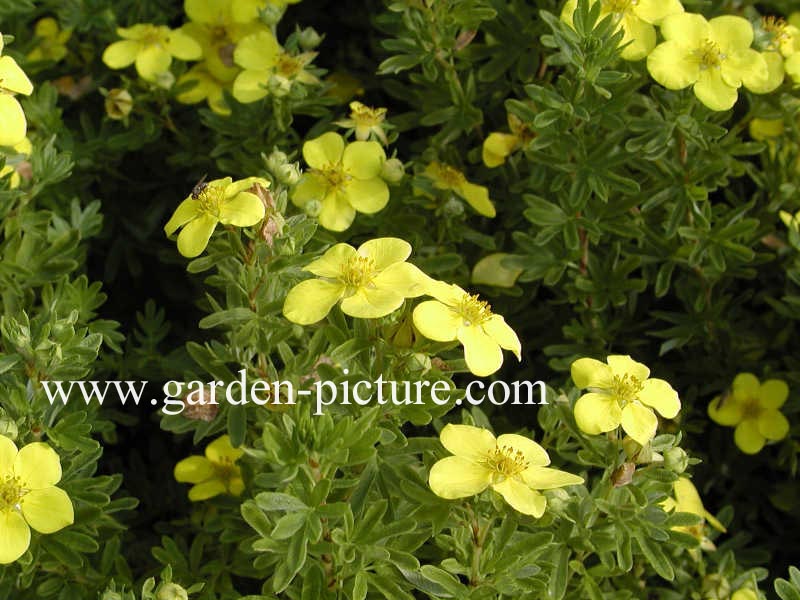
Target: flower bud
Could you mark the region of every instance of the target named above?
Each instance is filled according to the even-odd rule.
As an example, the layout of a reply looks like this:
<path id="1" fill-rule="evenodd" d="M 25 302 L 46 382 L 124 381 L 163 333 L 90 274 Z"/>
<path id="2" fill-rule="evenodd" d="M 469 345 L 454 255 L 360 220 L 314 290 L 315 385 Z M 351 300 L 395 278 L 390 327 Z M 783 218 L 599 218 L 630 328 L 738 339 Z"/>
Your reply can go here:
<path id="1" fill-rule="evenodd" d="M 627 485 L 631 482 L 636 469 L 635 463 L 625 462 L 613 472 L 611 479 L 614 487 L 621 487 Z"/>
<path id="2" fill-rule="evenodd" d="M 268 3 L 265 7 L 259 10 L 260 18 L 262 22 L 269 26 L 274 26 L 278 24 L 283 15 L 283 10 L 274 4 Z"/>
<path id="3" fill-rule="evenodd" d="M 284 165 L 288 163 L 288 158 L 287 154 L 281 151 L 276 148 L 268 155 L 265 158 L 266 167 L 270 172 L 275 173 L 281 169 Z"/>
<path id="4" fill-rule="evenodd" d="M 161 585 L 156 595 L 156 600 L 188 600 L 188 592 L 181 586 L 174 583 L 167 583 Z"/>
<path id="5" fill-rule="evenodd" d="M 307 215 L 311 217 L 318 217 L 321 212 L 322 208 L 322 202 L 318 200 L 314 199 L 309 201 L 305 204 L 304 209 Z"/>
<path id="6" fill-rule="evenodd" d="M 285 77 L 273 75 L 268 79 L 267 87 L 269 94 L 277 98 L 284 97 L 290 93 L 292 85 L 291 81 Z"/>
<path id="7" fill-rule="evenodd" d="M 381 173 L 381 177 L 387 182 L 391 184 L 396 184 L 400 182 L 405 174 L 404 165 L 398 158 L 390 158 L 384 162 Z"/>
<path id="8" fill-rule="evenodd" d="M 14 441 L 17 439 L 19 432 L 17 424 L 12 418 L 7 415 L 0 416 L 0 436 L 4 436 Z"/>
<path id="9" fill-rule="evenodd" d="M 133 107 L 133 100 L 131 95 L 127 90 L 115 88 L 108 91 L 105 100 L 105 108 L 107 116 L 114 120 L 121 120 L 129 115 Z"/>
<path id="10" fill-rule="evenodd" d="M 119 592 L 111 590 L 106 590 L 101 597 L 101 600 L 123 600 L 123 596 Z"/>
<path id="11" fill-rule="evenodd" d="M 312 27 L 307 27 L 301 31 L 298 36 L 299 46 L 305 51 L 313 50 L 322 42 L 322 36 Z"/>
<path id="12" fill-rule="evenodd" d="M 730 585 L 726 578 L 718 574 L 710 574 L 703 579 L 702 586 L 702 598 L 705 600 L 727 600 L 730 595 Z"/>
<path id="13" fill-rule="evenodd" d="M 464 214 L 465 210 L 463 202 L 451 195 L 443 207 L 444 214 L 448 216 L 456 217 Z"/>
<path id="14" fill-rule="evenodd" d="M 413 371 L 423 374 L 430 370 L 432 366 L 431 358 L 426 353 L 413 353 L 409 362 L 409 368 Z"/>
<path id="15" fill-rule="evenodd" d="M 675 447 L 666 451 L 663 456 L 664 460 L 664 466 L 668 469 L 678 474 L 682 473 L 687 469 L 689 462 L 689 456 L 681 447 Z"/>
<path id="16" fill-rule="evenodd" d="M 174 74 L 170 71 L 166 71 L 155 76 L 155 85 L 163 89 L 171 89 L 175 82 L 175 78 Z"/>

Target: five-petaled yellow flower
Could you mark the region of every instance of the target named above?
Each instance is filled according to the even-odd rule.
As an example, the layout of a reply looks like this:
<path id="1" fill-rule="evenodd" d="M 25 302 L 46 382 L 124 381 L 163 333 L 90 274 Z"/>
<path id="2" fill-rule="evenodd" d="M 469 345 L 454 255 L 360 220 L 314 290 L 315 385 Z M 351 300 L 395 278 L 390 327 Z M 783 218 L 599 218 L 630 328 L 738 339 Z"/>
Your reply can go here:
<path id="1" fill-rule="evenodd" d="M 487 217 L 493 217 L 497 214 L 491 201 L 486 187 L 469 182 L 461 171 L 449 165 L 437 162 L 432 162 L 425 168 L 424 175 L 433 181 L 435 188 L 442 190 L 450 190 L 462 198 L 474 209 L 480 214 Z"/>
<path id="2" fill-rule="evenodd" d="M 63 59 L 67 54 L 66 42 L 71 38 L 71 29 L 61 30 L 57 21 L 51 17 L 46 17 L 38 20 L 34 28 L 34 33 L 39 42 L 26 57 L 31 61 L 41 61 L 48 60 L 57 62 Z"/>
<path id="3" fill-rule="evenodd" d="M 620 44 L 623 48 L 620 56 L 625 60 L 634 61 L 644 59 L 656 45 L 656 31 L 654 25 L 660 24 L 663 19 L 670 15 L 683 13 L 684 9 L 679 0 L 592 0 L 592 4 L 597 1 L 601 1 L 600 19 L 611 15 L 617 25 L 617 30 L 622 29 L 624 36 Z M 561 19 L 571 25 L 573 21 L 573 16 L 578 4 L 578 0 L 567 0 L 561 14 Z"/>
<path id="4" fill-rule="evenodd" d="M 180 253 L 187 258 L 193 258 L 202 253 L 218 223 L 240 227 L 249 227 L 261 221 L 265 215 L 265 207 L 262 201 L 256 194 L 249 191 L 254 185 L 269 186 L 269 182 L 261 178 L 251 177 L 234 182 L 228 177 L 201 184 L 179 205 L 164 228 L 167 237 L 182 227 L 177 239 L 177 246 Z"/>
<path id="5" fill-rule="evenodd" d="M 699 541 L 702 549 L 712 551 L 714 550 L 714 544 L 707 538 L 705 527 L 706 522 L 719 531 L 725 534 L 726 528 L 704 506 L 696 488 L 689 478 L 681 476 L 673 483 L 673 496 L 663 502 L 662 506 L 665 511 L 670 511 L 691 513 L 701 517 L 705 522 L 695 526 L 677 526 L 672 529 L 690 534 Z"/>
<path id="6" fill-rule="evenodd" d="M 318 83 L 318 78 L 304 69 L 316 56 L 316 52 L 309 52 L 293 55 L 284 50 L 270 31 L 264 31 L 247 36 L 238 43 L 234 52 L 234 62 L 244 69 L 237 76 L 233 84 L 232 93 L 239 102 L 250 103 L 265 97 L 271 92 L 275 95 L 282 96 L 290 92 L 294 82 L 310 85 Z"/>
<path id="7" fill-rule="evenodd" d="M 515 115 L 508 113 L 507 117 L 509 128 L 512 133 L 493 132 L 485 139 L 482 148 L 482 160 L 487 167 L 492 168 L 499 166 L 505 162 L 507 156 L 528 144 L 534 137 L 534 133 Z"/>
<path id="8" fill-rule="evenodd" d="M 302 150 L 305 161 L 311 168 L 294 188 L 291 198 L 294 204 L 301 208 L 313 201 L 321 203 L 318 217 L 320 225 L 332 231 L 343 231 L 350 227 L 357 211 L 367 214 L 373 214 L 383 209 L 389 201 L 389 188 L 380 175 L 387 156 L 378 141 L 356 141 L 346 145 L 341 135 L 329 132 L 304 144 Z"/>
<path id="9" fill-rule="evenodd" d="M 435 494 L 446 499 L 456 499 L 477 495 L 489 487 L 501 495 L 510 506 L 519 512 L 539 518 L 543 515 L 546 507 L 546 497 L 538 491 L 582 484 L 583 478 L 570 473 L 548 467 L 550 459 L 545 449 L 529 438 L 515 434 L 503 434 L 496 438 L 489 430 L 466 425 L 447 424 L 440 433 L 440 440 L 444 447 L 454 455 L 440 460 L 432 466 L 429 476 L 429 485 Z"/>
<path id="10" fill-rule="evenodd" d="M 212 442 L 206 447 L 205 456 L 194 455 L 182 460 L 175 465 L 174 476 L 177 482 L 195 484 L 189 491 L 189 500 L 194 501 L 202 501 L 223 494 L 235 496 L 240 496 L 245 488 L 241 473 L 241 468 L 234 463 L 245 453 L 241 448 L 233 448 L 228 435 L 224 435 Z"/>
<path id="11" fill-rule="evenodd" d="M 47 444 L 39 442 L 31 443 L 18 450 L 13 441 L 4 436 L 0 436 L 0 564 L 8 564 L 17 560 L 26 552 L 30 544 L 31 528 L 42 534 L 54 533 L 74 522 L 74 510 L 70 499 L 65 491 L 54 486 L 61 480 L 62 470 L 58 454 Z"/>
<path id="12" fill-rule="evenodd" d="M 149 24 L 138 24 L 128 28 L 117 28 L 117 34 L 124 39 L 110 44 L 103 53 L 103 62 L 112 69 L 122 69 L 134 64 L 139 75 L 146 81 L 158 82 L 169 70 L 173 57 L 183 60 L 199 60 L 202 56 L 202 50 L 197 41 L 181 29 L 172 30 L 166 26 Z"/>
<path id="13" fill-rule="evenodd" d="M 323 319 L 337 302 L 341 301 L 341 311 L 351 316 L 361 318 L 377 318 L 385 316 L 399 308 L 405 299 L 421 296 L 425 292 L 430 280 L 421 270 L 406 261 L 412 249 L 409 243 L 397 238 L 380 238 L 366 241 L 357 250 L 348 244 L 336 244 L 304 269 L 319 277 L 301 282 L 288 292 L 282 312 L 290 321 L 304 325 L 315 323 Z"/>
<path id="14" fill-rule="evenodd" d="M 357 101 L 352 101 L 349 105 L 351 111 L 348 118 L 336 122 L 336 124 L 344 128 L 353 129 L 356 139 L 361 141 L 365 141 L 369 139 L 371 135 L 375 135 L 383 145 L 387 145 L 388 141 L 383 126 L 387 112 L 387 108 L 375 108 L 367 106 Z"/>
<path id="15" fill-rule="evenodd" d="M 219 80 L 209 71 L 204 63 L 198 63 L 178 78 L 176 86 L 183 88 L 176 95 L 176 101 L 185 104 L 195 104 L 205 100 L 210 109 L 218 114 L 228 115 L 231 111 L 226 102 L 223 93 L 223 89 L 229 89 L 230 84 Z"/>
<path id="16" fill-rule="evenodd" d="M 607 363 L 588 358 L 577 359 L 571 366 L 571 375 L 576 387 L 590 390 L 578 399 L 574 408 L 574 414 L 578 427 L 586 433 L 593 435 L 614 430 L 620 426 L 636 442 L 644 446 L 655 436 L 658 420 L 653 409 L 666 418 L 673 418 L 678 414 L 681 404 L 677 393 L 665 380 L 649 378 L 650 369 L 626 355 L 612 355 L 607 357 Z"/>
<path id="17" fill-rule="evenodd" d="M 766 85 L 768 77 L 768 66 L 763 56 L 750 47 L 754 37 L 753 27 L 746 19 L 736 16 L 720 16 L 707 21 L 701 14 L 683 13 L 665 18 L 661 25 L 661 31 L 666 41 L 660 44 L 647 56 L 647 67 L 652 77 L 659 83 L 667 88 L 677 90 L 692 86 L 695 94 L 702 103 L 712 110 L 719 111 L 730 109 L 736 102 L 739 88 L 743 85 L 750 89 L 758 89 Z"/>
<path id="18" fill-rule="evenodd" d="M 426 293 L 436 299 L 422 302 L 413 311 L 413 322 L 422 335 L 434 341 L 447 342 L 458 340 L 464 346 L 465 360 L 468 368 L 474 375 L 487 376 L 495 372 L 501 367 L 503 360 L 502 349 L 510 350 L 521 361 L 521 344 L 516 334 L 501 316 L 493 313 L 489 304 L 479 299 L 478 295 L 471 295 L 457 285 L 435 281 L 430 284 Z"/>
<path id="19" fill-rule="evenodd" d="M 29 96 L 33 90 L 33 86 L 27 76 L 11 56 L 0 56 L 0 146 L 14 146 L 26 137 L 27 129 L 27 122 L 22 107 L 13 95 L 17 93 Z M 0 33 L 0 54 L 2 54 L 3 46 L 2 33 Z"/>
<path id="20" fill-rule="evenodd" d="M 789 431 L 789 422 L 779 410 L 788 398 L 789 388 L 784 380 L 771 379 L 761 383 L 756 376 L 750 373 L 740 373 L 734 379 L 731 390 L 727 395 L 714 398 L 708 407 L 708 413 L 712 420 L 721 425 L 735 427 L 734 440 L 741 451 L 747 454 L 756 454 L 763 448 L 767 440 L 778 441 L 786 437 Z"/>

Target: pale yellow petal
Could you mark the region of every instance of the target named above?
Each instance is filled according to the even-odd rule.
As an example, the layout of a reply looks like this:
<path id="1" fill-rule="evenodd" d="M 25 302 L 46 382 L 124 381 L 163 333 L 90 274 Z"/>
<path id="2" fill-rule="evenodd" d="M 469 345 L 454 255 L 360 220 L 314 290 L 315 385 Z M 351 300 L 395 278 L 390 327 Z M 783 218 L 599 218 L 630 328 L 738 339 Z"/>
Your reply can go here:
<path id="1" fill-rule="evenodd" d="M 177 241 L 177 247 L 180 254 L 185 257 L 189 258 L 193 258 L 200 255 L 206 248 L 209 240 L 215 229 L 218 222 L 216 218 L 206 213 L 204 213 L 185 224 L 178 236 Z"/>
<path id="2" fill-rule="evenodd" d="M 767 439 L 775 441 L 784 439 L 789 434 L 790 425 L 786 417 L 778 411 L 773 409 L 762 410 L 757 419 L 759 433 Z"/>
<path id="3" fill-rule="evenodd" d="M 528 437 L 516 434 L 502 434 L 497 439 L 497 446 L 501 448 L 508 447 L 523 454 L 525 460 L 530 466 L 543 467 L 550 464 L 550 459 L 545 449 L 540 445 Z"/>
<path id="4" fill-rule="evenodd" d="M 397 310 L 402 304 L 404 300 L 403 295 L 391 289 L 362 287 L 354 294 L 344 298 L 341 302 L 341 310 L 346 314 L 354 317 L 368 319 L 383 317 Z"/>
<path id="5" fill-rule="evenodd" d="M 607 362 L 612 371 L 613 375 L 621 379 L 625 377 L 637 379 L 640 382 L 644 382 L 649 376 L 650 372 L 649 368 L 643 364 L 636 361 L 627 355 L 611 355 L 607 357 Z"/>
<path id="6" fill-rule="evenodd" d="M 539 466 L 530 466 L 521 473 L 521 477 L 527 485 L 533 489 L 542 490 L 559 488 L 574 485 L 579 485 L 585 482 L 583 478 L 574 474 L 557 469 Z"/>
<path id="7" fill-rule="evenodd" d="M 53 486 L 61 479 L 62 471 L 59 457 L 55 450 L 47 444 L 39 442 L 34 442 L 23 447 L 16 456 L 13 469 L 15 474 L 19 479 L 24 488 L 35 490 Z"/>
<path id="8" fill-rule="evenodd" d="M 437 496 L 447 499 L 454 499 L 472 496 L 481 492 L 487 488 L 490 482 L 491 471 L 472 461 L 459 456 L 450 456 L 436 462 L 432 467 L 429 474 L 429 485 L 431 489 Z"/>
<path id="9" fill-rule="evenodd" d="M 194 502 L 201 501 L 226 493 L 227 489 L 224 483 L 219 479 L 211 479 L 211 480 L 195 485 L 190 489 L 188 494 L 189 500 Z"/>
<path id="10" fill-rule="evenodd" d="M 194 455 L 186 458 L 178 462 L 175 466 L 173 474 L 176 482 L 197 484 L 210 479 L 215 475 L 214 465 L 206 457 Z"/>
<path id="11" fill-rule="evenodd" d="M 621 410 L 615 398 L 609 394 L 592 392 L 582 395 L 576 402 L 574 409 L 574 414 L 577 425 L 583 432 L 594 435 L 616 429 L 621 424 Z"/>
<path id="12" fill-rule="evenodd" d="M 718 424 L 725 426 L 734 426 L 741 422 L 743 415 L 743 405 L 731 394 L 728 395 L 715 397 L 709 405 L 707 411 L 710 418 Z"/>
<path id="13" fill-rule="evenodd" d="M 494 206 L 489 197 L 488 189 L 486 187 L 467 182 L 461 185 L 457 191 L 459 195 L 463 197 L 472 208 L 481 215 L 492 218 L 496 216 L 496 211 Z"/>
<path id="14" fill-rule="evenodd" d="M 141 43 L 133 40 L 122 40 L 111 44 L 105 50 L 102 56 L 102 61 L 109 67 L 113 69 L 121 69 L 129 66 L 134 63 L 141 47 Z"/>
<path id="15" fill-rule="evenodd" d="M 482 463 L 489 455 L 495 451 L 498 445 L 498 441 L 490 431 L 484 428 L 460 424 L 446 424 L 440 434 L 440 440 L 443 446 L 450 452 L 455 455 L 477 463 Z"/>
<path id="16" fill-rule="evenodd" d="M 12 440 L 0 434 L 0 479 L 13 472 L 14 463 L 18 453 L 18 449 Z"/>
<path id="17" fill-rule="evenodd" d="M 195 218 L 200 215 L 199 201 L 189 197 L 182 202 L 177 208 L 167 223 L 164 227 L 165 234 L 168 236 L 172 235 L 176 230 Z"/>
<path id="18" fill-rule="evenodd" d="M 27 121 L 23 110 L 19 102 L 11 95 L 0 92 L 0 120 L 3 124 L 0 128 L 0 146 L 7 146 L 12 147 L 24 139 L 27 131 Z"/>
<path id="19" fill-rule="evenodd" d="M 71 500 L 65 491 L 56 487 L 47 488 L 34 490 L 26 494 L 21 501 L 21 507 L 24 518 L 33 529 L 44 534 L 54 533 L 74 523 L 74 510 Z"/>
<path id="20" fill-rule="evenodd" d="M 232 88 L 232 93 L 236 100 L 242 103 L 250 103 L 258 101 L 268 95 L 267 82 L 270 76 L 270 72 L 265 70 L 244 70 L 237 75 Z"/>
<path id="21" fill-rule="evenodd" d="M 587 358 L 582 358 L 573 362 L 571 366 L 571 376 L 576 386 L 581 389 L 586 388 L 609 389 L 613 386 L 613 373 L 609 365 L 595 359 Z"/>
<path id="22" fill-rule="evenodd" d="M 546 499 L 542 494 L 530 488 L 522 482 L 514 478 L 508 478 L 502 482 L 493 485 L 492 488 L 503 496 L 506 502 L 513 508 L 519 512 L 539 518 L 543 515 L 546 507 Z"/>
<path id="23" fill-rule="evenodd" d="M 342 165 L 344 169 L 348 174 L 356 179 L 365 180 L 379 178 L 384 163 L 386 159 L 385 153 L 382 147 L 378 142 L 372 141 L 356 141 L 347 145 L 342 154 Z"/>
<path id="24" fill-rule="evenodd" d="M 307 325 L 315 323 L 323 319 L 344 294 L 344 286 L 337 282 L 331 282 L 315 279 L 302 281 L 288 292 L 283 308 L 283 314 L 288 320 L 301 325 Z"/>
<path id="25" fill-rule="evenodd" d="M 699 66 L 693 55 L 694 48 L 675 41 L 668 40 L 654 48 L 647 57 L 647 67 L 650 74 L 657 82 L 668 89 L 677 90 L 685 88 L 697 81 L 700 76 Z"/>
<path id="26" fill-rule="evenodd" d="M 168 71 L 171 64 L 172 58 L 167 50 L 156 45 L 145 47 L 137 54 L 135 61 L 137 71 L 140 76 L 147 81 L 154 82 L 158 80 L 159 76 Z"/>
<path id="27" fill-rule="evenodd" d="M 12 510 L 0 511 L 0 564 L 9 564 L 20 558 L 27 550 L 30 544 L 30 528 L 20 513 Z"/>
<path id="28" fill-rule="evenodd" d="M 770 379 L 761 384 L 757 395 L 760 406 L 770 409 L 779 409 L 787 400 L 789 393 L 788 385 L 785 381 L 776 379 Z"/>
<path id="29" fill-rule="evenodd" d="M 384 270 L 373 279 L 373 283 L 376 287 L 381 288 L 394 290 L 405 298 L 416 298 L 426 293 L 428 276 L 415 266 L 404 262 L 392 264 Z"/>
<path id="30" fill-rule="evenodd" d="M 231 445 L 230 437 L 226 434 L 212 441 L 206 448 L 205 453 L 206 458 L 213 463 L 225 465 L 232 463 L 239 459 L 245 453 L 241 447 L 235 448 Z"/>
<path id="31" fill-rule="evenodd" d="M 360 245 L 358 249 L 358 254 L 372 259 L 377 270 L 381 271 L 393 264 L 405 261 L 410 255 L 412 251 L 411 245 L 406 241 L 399 238 L 386 237 L 369 240 Z"/>
<path id="32" fill-rule="evenodd" d="M 328 132 L 314 139 L 305 142 L 302 149 L 302 153 L 305 161 L 311 168 L 323 170 L 331 166 L 338 165 L 341 161 L 345 146 L 343 138 L 339 134 L 332 132 Z"/>
<path id="33" fill-rule="evenodd" d="M 644 404 L 653 408 L 664 417 L 671 419 L 677 415 L 681 407 L 681 404 L 677 393 L 668 382 L 660 379 L 649 379 L 644 382 L 637 398 Z"/>
<path id="34" fill-rule="evenodd" d="M 357 253 L 355 249 L 348 244 L 343 243 L 339 243 L 330 248 L 319 258 L 313 261 L 303 269 L 318 276 L 328 278 L 337 279 L 341 277 L 343 269 L 347 263 L 356 257 Z"/>
<path id="35" fill-rule="evenodd" d="M 621 424 L 625 432 L 634 440 L 641 445 L 645 446 L 652 440 L 655 435 L 658 423 L 657 418 L 652 409 L 648 408 L 637 402 L 630 402 L 623 408 L 621 418 Z"/>
<path id="36" fill-rule="evenodd" d="M 329 193 L 322 202 L 322 207 L 318 217 L 319 223 L 321 226 L 329 230 L 339 232 L 344 231 L 349 228 L 355 218 L 356 211 L 346 198 L 340 194 L 334 193 Z"/>
<path id="37" fill-rule="evenodd" d="M 498 315 L 492 315 L 488 320 L 481 324 L 483 331 L 502 348 L 512 351 L 519 361 L 521 359 L 521 343 L 515 331 L 507 324 L 502 316 Z"/>
<path id="38" fill-rule="evenodd" d="M 384 180 L 378 177 L 370 179 L 355 179 L 348 182 L 345 188 L 345 198 L 357 211 L 367 214 L 373 214 L 379 212 L 388 204 L 390 193 L 388 186 Z"/>
<path id="39" fill-rule="evenodd" d="M 457 340 L 458 331 L 462 324 L 462 319 L 456 312 L 441 302 L 434 300 L 429 300 L 421 303 L 415 307 L 413 314 L 414 325 L 424 337 L 434 341 L 445 342 Z"/>
<path id="40" fill-rule="evenodd" d="M 717 111 L 723 111 L 728 110 L 734 106 L 738 97 L 738 93 L 737 88 L 730 85 L 724 81 L 720 72 L 714 69 L 708 69 L 701 72 L 698 80 L 694 86 L 694 92 L 697 98 L 706 106 L 712 110 Z"/>
<path id="41" fill-rule="evenodd" d="M 464 345 L 465 359 L 468 368 L 473 374 L 483 377 L 493 374 L 502 366 L 503 356 L 500 346 L 478 326 L 472 325 L 459 327 L 456 338 Z"/>
<path id="42" fill-rule="evenodd" d="M 759 430 L 758 421 L 755 419 L 745 419 L 738 424 L 734 433 L 734 440 L 738 448 L 743 452 L 747 454 L 756 454 L 762 449 L 766 441 L 765 437 Z"/>
<path id="43" fill-rule="evenodd" d="M 2 56 L 0 59 L 0 87 L 11 92 L 18 93 L 25 95 L 30 95 L 33 90 L 33 85 L 28 77 L 11 56 Z"/>

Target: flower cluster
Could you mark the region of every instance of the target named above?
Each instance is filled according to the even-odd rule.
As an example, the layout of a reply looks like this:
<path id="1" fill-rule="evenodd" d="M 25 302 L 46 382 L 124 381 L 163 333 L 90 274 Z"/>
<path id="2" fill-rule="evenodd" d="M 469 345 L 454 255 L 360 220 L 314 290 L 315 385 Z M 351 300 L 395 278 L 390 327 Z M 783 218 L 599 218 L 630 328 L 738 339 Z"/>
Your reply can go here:
<path id="1" fill-rule="evenodd" d="M 194 501 L 200 501 L 209 499 L 222 494 L 227 494 L 233 496 L 240 496 L 245 489 L 240 467 L 235 463 L 244 454 L 243 450 L 232 446 L 228 435 L 223 435 L 212 442 L 206 447 L 204 456 L 191 456 L 178 462 L 174 469 L 174 476 L 177 482 L 194 484 L 189 491 L 189 500 Z"/>

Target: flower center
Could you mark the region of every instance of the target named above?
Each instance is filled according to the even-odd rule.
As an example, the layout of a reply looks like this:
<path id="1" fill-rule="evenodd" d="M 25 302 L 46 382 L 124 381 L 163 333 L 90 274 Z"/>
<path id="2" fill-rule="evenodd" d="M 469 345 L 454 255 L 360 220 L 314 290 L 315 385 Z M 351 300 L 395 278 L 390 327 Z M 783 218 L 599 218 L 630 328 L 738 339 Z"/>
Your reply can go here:
<path id="1" fill-rule="evenodd" d="M 275 68 L 275 72 L 280 76 L 290 79 L 294 77 L 303 70 L 304 65 L 301 61 L 287 53 L 283 52 L 278 57 Z"/>
<path id="2" fill-rule="evenodd" d="M 0 481 L 0 512 L 12 510 L 20 510 L 20 501 L 27 492 L 20 483 L 19 478 L 11 475 L 5 475 Z"/>
<path id="3" fill-rule="evenodd" d="M 762 18 L 761 26 L 764 31 L 770 35 L 770 40 L 767 47 L 770 50 L 778 50 L 781 43 L 788 41 L 791 37 L 787 29 L 788 24 L 782 17 L 767 16 Z"/>
<path id="4" fill-rule="evenodd" d="M 761 407 L 757 398 L 749 398 L 742 404 L 742 410 L 743 420 L 752 419 L 757 419 L 761 412 Z"/>
<path id="5" fill-rule="evenodd" d="M 706 70 L 712 68 L 719 69 L 722 63 L 728 56 L 721 51 L 719 44 L 712 40 L 706 39 L 695 51 L 695 55 L 699 63 L 701 70 Z"/>
<path id="6" fill-rule="evenodd" d="M 330 165 L 325 168 L 317 171 L 323 178 L 329 190 L 338 191 L 344 188 L 351 178 L 343 169 L 341 165 Z"/>
<path id="7" fill-rule="evenodd" d="M 466 182 L 464 175 L 458 170 L 448 165 L 441 164 L 438 169 L 438 177 L 442 183 L 442 184 L 451 189 L 456 189 Z"/>
<path id="8" fill-rule="evenodd" d="M 141 38 L 141 43 L 145 45 L 156 45 L 167 41 L 167 33 L 163 27 L 154 25 L 146 25 L 145 28 L 144 33 Z"/>
<path id="9" fill-rule="evenodd" d="M 238 469 L 235 465 L 233 460 L 227 456 L 219 457 L 218 461 L 213 463 L 213 467 L 215 472 L 215 477 L 223 482 L 227 488 L 230 482 L 238 473 Z"/>
<path id="10" fill-rule="evenodd" d="M 529 465 L 523 453 L 519 450 L 509 446 L 497 447 L 489 453 L 485 460 L 485 466 L 493 472 L 495 479 L 497 483 L 514 476 L 525 470 Z"/>
<path id="11" fill-rule="evenodd" d="M 375 264 L 373 259 L 365 256 L 358 255 L 351 258 L 342 266 L 340 280 L 351 288 L 359 288 L 369 285 L 376 274 Z"/>
<path id="12" fill-rule="evenodd" d="M 199 210 L 216 218 L 219 218 L 224 198 L 224 189 L 219 186 L 206 185 L 198 195 L 199 206 Z"/>
<path id="13" fill-rule="evenodd" d="M 214 26 L 209 28 L 209 32 L 211 40 L 211 45 L 224 45 L 230 42 L 226 28 L 223 26 Z"/>
<path id="14" fill-rule="evenodd" d="M 464 321 L 464 326 L 479 326 L 493 316 L 490 305 L 485 301 L 479 300 L 478 295 L 465 294 L 460 301 L 455 310 L 460 314 Z"/>
<path id="15" fill-rule="evenodd" d="M 635 377 L 626 373 L 621 377 L 616 375 L 613 377 L 612 392 L 613 396 L 618 399 L 623 406 L 628 403 L 636 399 L 643 386 L 641 381 Z"/>
<path id="16" fill-rule="evenodd" d="M 386 108 L 372 108 L 359 103 L 354 102 L 351 106 L 352 110 L 350 117 L 359 125 L 372 127 L 380 124 L 384 121 L 387 110 Z"/>
<path id="17" fill-rule="evenodd" d="M 603 0 L 603 6 L 606 12 L 613 13 L 625 13 L 638 4 L 639 0 Z"/>

